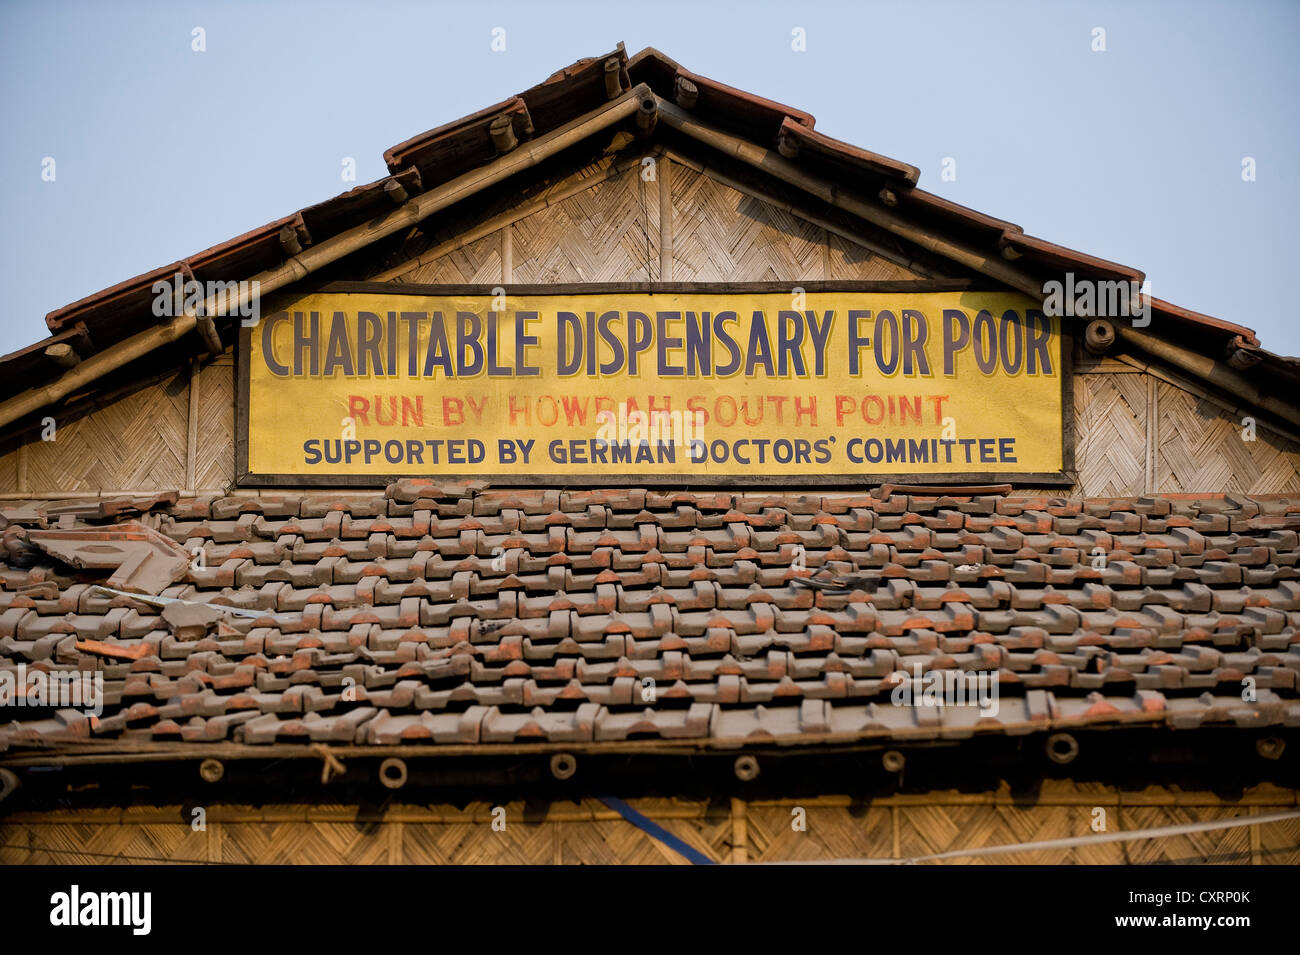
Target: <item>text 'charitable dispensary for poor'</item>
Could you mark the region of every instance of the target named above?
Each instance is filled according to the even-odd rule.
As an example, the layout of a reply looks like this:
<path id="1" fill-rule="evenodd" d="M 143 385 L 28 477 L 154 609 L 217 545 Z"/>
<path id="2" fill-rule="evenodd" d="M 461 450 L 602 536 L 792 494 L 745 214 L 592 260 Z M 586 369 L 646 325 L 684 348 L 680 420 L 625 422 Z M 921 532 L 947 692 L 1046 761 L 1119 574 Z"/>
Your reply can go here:
<path id="1" fill-rule="evenodd" d="M 793 308 L 790 294 L 723 293 L 464 296 L 359 293 L 314 293 L 266 316 L 246 337 L 248 467 L 267 474 L 677 474 L 708 473 L 798 475 L 900 471 L 919 473 L 1044 473 L 1063 467 L 1060 322 L 1023 296 L 1007 293 L 809 293 Z"/>

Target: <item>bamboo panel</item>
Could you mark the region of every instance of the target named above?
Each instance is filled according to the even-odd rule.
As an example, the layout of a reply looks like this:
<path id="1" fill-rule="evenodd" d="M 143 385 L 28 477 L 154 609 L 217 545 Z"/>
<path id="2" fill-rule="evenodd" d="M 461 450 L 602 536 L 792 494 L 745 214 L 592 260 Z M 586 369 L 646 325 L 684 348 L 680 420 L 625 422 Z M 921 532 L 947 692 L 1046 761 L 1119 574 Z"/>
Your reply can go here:
<path id="1" fill-rule="evenodd" d="M 1088 374 L 1075 377 L 1076 464 L 1080 478 L 1074 493 L 1087 497 L 1132 496 L 1145 493 L 1146 441 L 1146 376 L 1123 374 Z"/>
<path id="2" fill-rule="evenodd" d="M 844 858 L 893 858 L 893 809 L 872 806 L 866 809 L 805 807 L 806 831 L 796 831 L 791 827 L 795 817 L 791 811 L 798 803 L 775 807 L 749 807 L 747 811 L 748 855 L 752 862 L 797 861 Z"/>
<path id="3" fill-rule="evenodd" d="M 12 824 L 0 825 L 0 846 L 23 845 L 26 849 L 0 848 L 0 865 L 35 864 L 144 864 L 151 861 L 168 862 L 202 861 L 207 858 L 208 832 L 193 830 L 187 820 L 178 816 L 176 823 L 102 825 L 81 823 L 74 820 L 66 823 L 31 826 Z"/>
<path id="4" fill-rule="evenodd" d="M 193 832 L 181 807 L 134 807 L 126 811 L 78 810 L 18 814 L 0 826 L 0 865 L 60 862 L 105 863 L 154 860 L 330 864 L 484 864 L 488 863 L 685 864 L 680 855 L 590 798 L 579 803 L 506 803 L 505 830 L 492 829 L 492 804 L 483 801 L 465 807 L 392 805 L 379 819 L 359 818 L 356 805 L 209 806 L 208 832 Z M 893 797 L 862 805 L 843 797 L 744 803 L 747 859 L 755 862 L 907 858 L 951 851 L 1090 835 L 1094 804 L 1106 807 L 1107 831 L 1116 832 L 1268 812 L 1294 804 L 1293 790 L 1261 791 L 1249 803 L 1227 802 L 1211 794 L 1154 789 L 1122 794 L 1104 785 L 1067 785 L 1037 794 L 1045 801 L 1019 806 L 994 793 Z M 1300 864 L 1300 821 L 1292 820 L 1251 830 L 1243 828 L 1121 844 L 1116 843 L 951 860 L 959 863 L 1074 864 L 1249 862 L 1253 856 L 1265 864 Z M 732 859 L 732 805 L 669 799 L 633 800 L 635 808 L 712 860 Z M 795 805 L 806 810 L 806 831 L 791 829 Z"/>
<path id="5" fill-rule="evenodd" d="M 1243 493 L 1300 493 L 1300 447 L 1257 425 L 1254 442 L 1243 441 L 1241 421 L 1216 405 L 1163 382 L 1157 382 L 1158 431 L 1157 440 L 1156 487 L 1158 491 L 1172 493 L 1236 492 Z"/>
<path id="6" fill-rule="evenodd" d="M 367 826 L 350 823 L 293 823 L 257 823 L 223 824 L 221 861 L 229 863 L 280 864 L 342 864 L 357 865 L 386 863 L 388 858 L 388 841 L 382 825 Z"/>
<path id="7" fill-rule="evenodd" d="M 525 284 L 560 282 L 636 282 L 659 281 L 658 183 L 642 181 L 640 169 L 633 167 L 513 224 L 513 282 Z M 673 171 L 674 178 L 682 171 L 676 166 Z"/>
<path id="8" fill-rule="evenodd" d="M 1300 820 L 1287 820 L 1258 828 L 1258 861 L 1263 864 L 1300 866 Z"/>
<path id="9" fill-rule="evenodd" d="M 0 493 L 18 491 L 18 441 L 12 439 L 0 444 Z"/>
<path id="10" fill-rule="evenodd" d="M 855 243 L 829 232 L 824 232 L 827 242 L 827 266 L 825 278 L 829 280 L 856 280 L 871 281 L 919 279 L 925 276 L 907 269 L 873 253 Z"/>
<path id="11" fill-rule="evenodd" d="M 1125 861 L 1132 864 L 1249 864 L 1251 860 L 1249 829 L 1243 827 L 1229 830 L 1197 832 L 1154 840 L 1139 841 L 1127 844 Z M 1233 807 L 1136 807 L 1123 810 L 1123 828 L 1134 829 L 1180 825 L 1184 823 L 1236 817 L 1246 813 Z M 1282 830 L 1292 822 L 1273 823 L 1264 830 L 1276 827 Z"/>
<path id="12" fill-rule="evenodd" d="M 233 362 L 220 361 L 201 369 L 199 388 L 200 401 L 195 472 L 196 487 L 203 489 L 220 488 L 232 481 L 235 474 L 234 435 L 235 423 L 235 370 Z"/>
<path id="13" fill-rule="evenodd" d="M 679 281 L 783 281 L 818 280 L 826 278 L 825 231 L 787 212 L 740 193 L 684 166 L 676 166 L 672 200 L 674 219 L 674 278 Z"/>
<path id="14" fill-rule="evenodd" d="M 402 281 L 412 283 L 480 284 L 495 285 L 501 282 L 500 238 L 494 234 L 481 238 L 426 264 L 415 267 L 401 276 Z M 439 235 L 434 241 L 440 241 L 445 237 Z"/>
<path id="15" fill-rule="evenodd" d="M 1022 808 L 1011 806 L 934 806 L 900 812 L 900 849 L 903 856 L 919 856 L 955 850 L 1023 843 L 1091 835 L 1091 806 L 1035 806 Z M 1124 861 L 1120 844 L 1110 843 L 1062 850 L 1026 851 L 994 856 L 951 860 L 961 864 L 1118 864 Z M 1114 832 L 1118 827 L 1115 810 L 1108 810 L 1107 827 Z"/>
<path id="16" fill-rule="evenodd" d="M 580 808 L 569 804 L 552 804 L 544 814 L 522 803 L 505 803 L 504 829 L 492 829 L 492 806 L 486 803 L 469 806 L 459 817 L 443 823 L 404 823 L 402 833 L 402 861 L 414 864 L 687 864 L 685 858 L 620 817 L 568 822 L 574 812 L 610 814 L 598 800 L 584 800 Z M 727 813 L 709 815 L 703 805 L 664 800 L 641 800 L 634 803 L 636 808 L 686 843 L 714 860 L 726 859 L 731 821 Z M 665 818 L 663 811 L 680 814 L 693 811 L 695 818 Z M 559 813 L 566 821 L 551 818 Z"/>
<path id="17" fill-rule="evenodd" d="M 184 484 L 188 423 L 188 371 L 182 370 L 175 377 L 119 398 L 104 407 L 73 421 L 58 422 L 56 441 L 33 440 L 29 445 L 28 487 L 43 489 L 92 491 L 122 488 L 179 488 Z"/>

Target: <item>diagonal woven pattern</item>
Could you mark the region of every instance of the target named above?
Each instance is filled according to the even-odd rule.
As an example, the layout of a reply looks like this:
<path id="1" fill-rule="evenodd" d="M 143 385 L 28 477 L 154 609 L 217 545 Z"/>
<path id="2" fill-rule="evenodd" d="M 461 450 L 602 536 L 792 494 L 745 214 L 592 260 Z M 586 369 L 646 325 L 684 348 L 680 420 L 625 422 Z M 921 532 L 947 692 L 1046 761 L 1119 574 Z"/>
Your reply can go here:
<path id="1" fill-rule="evenodd" d="M 1080 492 L 1089 496 L 1123 496 L 1143 493 L 1144 488 L 1147 416 L 1146 405 L 1147 376 L 1134 374 L 1090 374 L 1076 376 L 1074 382 L 1076 450 Z M 1166 483 L 1156 486 L 1173 490 L 1197 486 Z M 1207 484 L 1198 486 L 1219 488 L 1223 484 Z"/>
<path id="2" fill-rule="evenodd" d="M 231 605 L 267 615 L 176 627 L 145 603 L 96 591 L 91 580 L 24 544 L 24 526 L 45 523 L 41 507 L 12 511 L 0 579 L 0 656 L 5 670 L 100 671 L 107 687 L 104 715 L 92 721 L 73 708 L 39 720 L 17 707 L 0 741 L 112 738 L 158 742 L 439 744 L 630 743 L 645 738 L 694 745 L 887 739 L 924 740 L 1096 724 L 1166 727 L 1300 725 L 1295 679 L 1300 668 L 1300 499 L 1279 497 L 1066 499 L 890 495 L 504 490 L 404 481 L 379 494 L 184 499 L 146 516 L 166 535 L 205 558 L 163 596 Z M 960 678 L 996 687 L 999 706 L 930 705 L 922 689 Z M 1243 700 L 1246 676 L 1257 695 Z"/>
<path id="3" fill-rule="evenodd" d="M 53 414 L 57 428 L 53 441 L 36 440 L 29 443 L 29 483 L 33 487 L 91 491 L 104 489 L 164 487 L 180 488 L 184 485 L 188 418 L 188 371 L 181 371 L 173 378 L 120 397 L 91 413 L 67 422 Z M 132 448 L 132 454 L 123 454 L 123 448 Z"/>

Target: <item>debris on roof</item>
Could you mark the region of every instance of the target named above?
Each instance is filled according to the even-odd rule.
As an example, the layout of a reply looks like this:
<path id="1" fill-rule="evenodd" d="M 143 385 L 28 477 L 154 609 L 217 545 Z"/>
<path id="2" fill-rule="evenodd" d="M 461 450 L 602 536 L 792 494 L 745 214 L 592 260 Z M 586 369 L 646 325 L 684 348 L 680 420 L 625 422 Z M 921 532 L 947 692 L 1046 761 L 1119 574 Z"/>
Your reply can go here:
<path id="1" fill-rule="evenodd" d="M 150 594 L 158 593 L 184 575 L 190 564 L 190 556 L 180 545 L 144 524 L 133 522 L 97 527 L 60 528 L 26 531 L 28 542 L 46 553 L 79 569 L 88 570 L 114 569 L 107 582 L 116 588 Z"/>

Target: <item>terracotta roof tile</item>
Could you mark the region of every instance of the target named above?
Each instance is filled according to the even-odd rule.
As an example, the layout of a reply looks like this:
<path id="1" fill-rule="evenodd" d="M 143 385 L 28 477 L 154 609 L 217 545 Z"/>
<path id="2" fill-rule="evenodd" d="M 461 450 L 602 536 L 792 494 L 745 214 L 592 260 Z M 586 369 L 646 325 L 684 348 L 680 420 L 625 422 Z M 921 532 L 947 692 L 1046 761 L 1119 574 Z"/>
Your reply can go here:
<path id="1" fill-rule="evenodd" d="M 1167 727 L 1300 725 L 1300 539 L 1284 523 L 1300 517 L 1300 499 L 1154 498 L 1075 501 L 1038 498 L 744 494 L 455 488 L 403 481 L 384 494 L 155 501 L 147 518 L 167 540 L 204 549 L 205 563 L 165 589 L 163 596 L 263 613 L 212 620 L 92 589 L 111 570 L 76 570 L 32 546 L 19 544 L 0 567 L 0 670 L 102 674 L 105 712 L 93 723 L 75 709 L 10 707 L 0 747 L 120 738 L 165 741 L 528 744 L 693 740 L 720 747 L 760 740 L 938 739 L 1092 724 Z M 921 687 L 960 677 L 998 687 L 998 707 L 926 704 Z M 140 512 L 80 511 L 92 536 Z M 51 511 L 36 505 L 8 512 L 14 524 L 41 529 Z M 493 549 L 509 542 L 508 567 L 493 566 Z M 1245 679 L 1254 681 L 1258 702 L 1241 701 Z M 431 508 L 394 514 L 417 499 Z"/>

